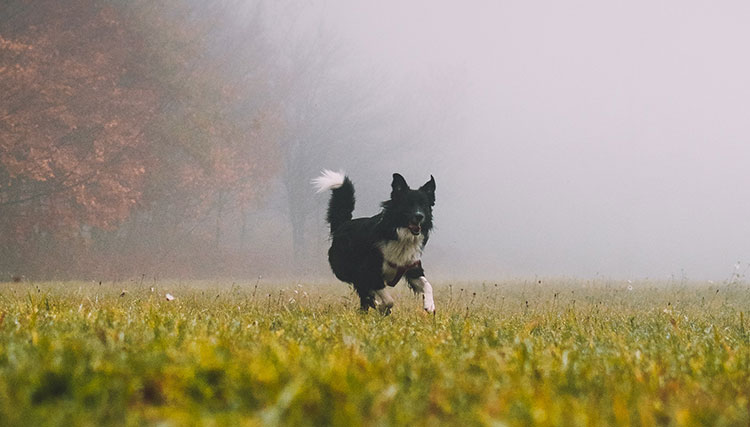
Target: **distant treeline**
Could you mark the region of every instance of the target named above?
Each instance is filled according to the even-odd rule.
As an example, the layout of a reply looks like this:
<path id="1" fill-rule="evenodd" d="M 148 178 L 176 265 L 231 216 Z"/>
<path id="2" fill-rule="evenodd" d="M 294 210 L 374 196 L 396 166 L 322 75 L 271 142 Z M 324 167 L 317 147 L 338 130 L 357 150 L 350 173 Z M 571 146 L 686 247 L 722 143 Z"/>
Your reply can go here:
<path id="1" fill-rule="evenodd" d="M 221 28 L 211 23 L 229 17 L 231 3 L 206 6 L 175 1 L 161 2 L 156 7 L 150 1 L 116 2 L 101 0 L 47 1 L 7 1 L 0 8 L 0 198 L 0 271 L 10 274 L 73 275 L 96 272 L 103 263 L 119 269 L 152 267 L 153 257 L 177 245 L 190 246 L 196 259 L 184 259 L 179 267 L 207 267 L 195 261 L 215 252 L 206 249 L 203 222 L 248 209 L 257 201 L 272 176 L 278 172 L 280 161 L 277 147 L 283 118 L 278 102 L 256 102 L 273 82 L 267 75 L 261 26 L 251 19 L 239 26 L 241 45 L 213 56 L 213 46 L 223 43 Z M 212 236 L 218 245 L 220 235 Z"/>
<path id="2" fill-rule="evenodd" d="M 315 265 L 308 255 L 321 249 L 315 244 L 324 235 L 314 207 L 324 203 L 310 195 L 309 180 L 322 167 L 342 166 L 342 151 L 359 144 L 358 159 L 348 162 L 361 170 L 371 170 L 377 155 L 367 151 L 368 141 L 377 140 L 381 150 L 390 140 L 398 144 L 410 137 L 408 128 L 397 128 L 393 119 L 399 114 L 373 102 L 368 88 L 347 81 L 338 44 L 320 31 L 309 37 L 293 37 L 293 25 L 278 19 L 295 14 L 294 5 L 231 0 L 215 2 L 169 0 L 164 2 L 93 0 L 6 0 L 0 6 L 0 237 L 0 281 L 15 276 L 59 278 L 70 277 L 129 277 L 145 274 L 165 276 L 256 275 L 270 269 L 287 270 Z"/>

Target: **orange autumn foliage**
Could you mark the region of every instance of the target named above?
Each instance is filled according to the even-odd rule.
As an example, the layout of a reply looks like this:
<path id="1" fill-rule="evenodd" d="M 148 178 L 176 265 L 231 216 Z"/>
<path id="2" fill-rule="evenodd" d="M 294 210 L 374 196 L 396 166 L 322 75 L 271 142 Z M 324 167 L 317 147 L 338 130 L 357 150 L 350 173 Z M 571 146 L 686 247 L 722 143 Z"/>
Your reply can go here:
<path id="1" fill-rule="evenodd" d="M 66 7 L 49 7 L 47 15 L 34 14 L 25 27 L 17 22 L 15 27 L 23 29 L 13 34 L 0 34 L 0 91 L 5 94 L 0 105 L 0 203 L 5 215 L 18 217 L 9 231 L 19 237 L 33 230 L 62 231 L 83 224 L 109 229 L 126 218 L 141 196 L 145 167 L 142 156 L 146 145 L 143 130 L 143 118 L 153 113 L 157 100 L 155 90 L 144 85 L 127 86 L 121 83 L 137 67 L 132 48 L 133 38 L 110 8 L 89 8 L 89 1 L 66 2 Z"/>
<path id="2" fill-rule="evenodd" d="M 166 19 L 152 11 L 146 2 L 126 6 L 100 0 L 72 0 L 68 2 L 11 0 L 0 14 L 0 51 L 0 236 L 0 269 L 24 269 L 28 258 L 53 247 L 69 250 L 72 244 L 82 243 L 80 257 L 91 244 L 91 230 L 116 230 L 137 211 L 182 216 L 173 222 L 194 222 L 216 210 L 218 193 L 224 209 L 253 202 L 262 192 L 262 184 L 276 169 L 273 129 L 279 122 L 271 107 L 248 118 L 238 116 L 238 106 L 249 92 L 218 69 L 188 61 L 207 47 L 191 42 L 202 39 L 211 26 L 196 29 L 177 18 Z M 58 255 L 48 251 L 47 256 L 54 259 Z"/>

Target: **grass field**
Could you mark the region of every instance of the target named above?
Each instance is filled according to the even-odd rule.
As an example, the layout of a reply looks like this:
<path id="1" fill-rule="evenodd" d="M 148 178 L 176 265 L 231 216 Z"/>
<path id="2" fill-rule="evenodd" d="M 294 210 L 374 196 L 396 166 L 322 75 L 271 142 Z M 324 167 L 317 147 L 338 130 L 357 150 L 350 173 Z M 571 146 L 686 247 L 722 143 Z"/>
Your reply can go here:
<path id="1" fill-rule="evenodd" d="M 750 425 L 750 335 L 745 317 L 750 309 L 750 287 L 740 284 L 723 285 L 638 282 L 631 285 L 621 282 L 560 280 L 547 282 L 436 283 L 436 316 L 420 311 L 421 303 L 399 284 L 393 315 L 358 314 L 356 297 L 343 284 L 313 285 L 228 284 L 207 282 L 57 283 L 0 283 L 0 424 L 9 425 L 226 425 L 726 425 Z"/>

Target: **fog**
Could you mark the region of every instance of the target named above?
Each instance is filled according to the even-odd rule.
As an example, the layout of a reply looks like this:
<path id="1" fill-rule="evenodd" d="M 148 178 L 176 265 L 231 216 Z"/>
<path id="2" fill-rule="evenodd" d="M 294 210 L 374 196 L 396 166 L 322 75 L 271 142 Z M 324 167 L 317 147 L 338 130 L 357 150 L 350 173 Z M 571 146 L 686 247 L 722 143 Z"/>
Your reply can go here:
<path id="1" fill-rule="evenodd" d="M 349 42 L 359 58 L 390 79 L 416 81 L 450 75 L 446 85 L 458 85 L 461 95 L 449 109 L 460 129 L 449 140 L 419 147 L 435 153 L 432 161 L 416 165 L 405 157 L 394 161 L 391 169 L 406 169 L 411 180 L 422 180 L 432 172 L 438 181 L 437 231 L 424 256 L 451 273 L 481 277 L 542 275 L 592 277 L 724 279 L 750 257 L 750 170 L 750 60 L 743 52 L 750 37 L 750 6 L 744 2 L 574 2 L 381 2 L 367 6 L 345 2 L 326 2 L 320 18 Z M 427 99 L 441 99 L 440 90 L 421 94 Z"/>
<path id="2" fill-rule="evenodd" d="M 402 173 L 413 188 L 434 176 L 437 183 L 434 232 L 424 254 L 425 270 L 437 280 L 547 277 L 724 280 L 747 269 L 750 258 L 750 58 L 746 53 L 750 32 L 750 6 L 747 2 L 647 1 L 612 2 L 446 1 L 356 1 L 261 2 L 219 1 L 230 10 L 189 1 L 173 1 L 149 13 L 170 19 L 181 15 L 169 5 L 192 5 L 178 26 L 161 28 L 160 39 L 141 29 L 142 46 L 172 49 L 164 38 L 197 27 L 207 36 L 196 37 L 206 51 L 179 62 L 185 70 L 166 83 L 144 79 L 162 101 L 147 109 L 171 118 L 189 102 L 211 103 L 206 91 L 186 95 L 174 88 L 165 99 L 162 88 L 187 77 L 185 88 L 211 81 L 241 101 L 211 113 L 235 124 L 260 123 L 245 132 L 266 149 L 241 151 L 252 163 L 232 185 L 210 187 L 195 205 L 204 207 L 178 221 L 167 221 L 185 210 L 178 201 L 159 204 L 173 182 L 149 172 L 163 167 L 165 149 L 152 150 L 162 157 L 143 166 L 148 182 L 132 199 L 131 212 L 103 222 L 101 235 L 91 214 L 75 224 L 76 233 L 94 253 L 139 253 L 132 265 L 118 258 L 119 270 L 84 267 L 85 276 L 174 275 L 197 258 L 211 267 L 198 274 L 251 277 L 293 274 L 298 277 L 333 279 L 326 265 L 327 234 L 324 219 L 327 195 L 315 195 L 309 182 L 321 169 L 344 169 L 355 183 L 357 198 L 356 216 L 373 216 L 389 193 L 392 172 Z M 30 43 L 45 19 L 14 0 L 5 12 L 24 17 L 0 24 L 0 46 L 10 64 L 20 51 L 13 43 Z M 159 122 L 139 134 L 157 141 L 182 141 L 192 154 L 222 140 L 211 127 L 204 139 L 192 136 L 189 125 L 178 131 Z M 12 210 L 29 203 L 18 183 L 0 188 L 0 215 L 28 218 Z M 37 271 L 25 254 L 0 264 L 3 275 Z M 0 181 L 21 176 L 10 147 L 0 167 Z M 43 244 L 23 254 L 50 250 L 49 235 L 37 225 L 28 228 Z M 30 105 L 23 94 L 9 96 L 5 115 Z M 28 172 L 35 185 L 51 178 Z M 5 246 L 0 255 L 20 253 L 15 246 Z M 7 218 L 3 233 L 19 228 Z M 245 193 L 234 188 L 253 182 Z M 203 253 L 213 247 L 215 259 Z M 64 269 L 43 273 L 61 275 Z"/>

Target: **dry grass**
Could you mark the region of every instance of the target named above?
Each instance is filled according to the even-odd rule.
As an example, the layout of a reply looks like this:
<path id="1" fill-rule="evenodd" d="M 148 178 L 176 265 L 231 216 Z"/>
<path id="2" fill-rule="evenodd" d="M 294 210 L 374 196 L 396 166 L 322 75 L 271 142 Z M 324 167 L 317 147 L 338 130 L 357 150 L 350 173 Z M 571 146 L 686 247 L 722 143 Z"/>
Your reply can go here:
<path id="1" fill-rule="evenodd" d="M 209 282 L 104 284 L 92 283 L 0 283 L 0 420 L 9 425 L 50 425 L 191 424 L 302 425 L 488 425 L 749 425 L 750 417 L 750 340 L 744 319 L 750 307 L 750 288 L 741 284 L 702 286 L 672 283 L 625 283 L 562 280 L 548 282 L 458 283 L 436 285 L 437 316 L 422 313 L 419 302 L 399 285 L 393 315 L 358 314 L 356 298 L 343 284 L 275 286 L 251 283 L 236 285 Z"/>

